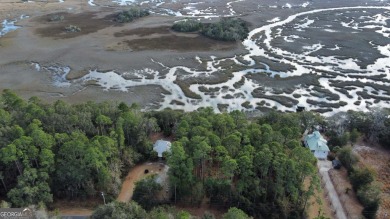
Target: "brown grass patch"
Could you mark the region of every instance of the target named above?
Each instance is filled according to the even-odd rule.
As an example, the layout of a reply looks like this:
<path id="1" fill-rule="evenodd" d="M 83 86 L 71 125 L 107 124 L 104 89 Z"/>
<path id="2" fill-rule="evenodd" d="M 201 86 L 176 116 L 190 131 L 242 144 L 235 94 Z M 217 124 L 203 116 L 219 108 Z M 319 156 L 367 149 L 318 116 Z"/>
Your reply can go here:
<path id="1" fill-rule="evenodd" d="M 170 27 L 166 26 L 161 26 L 163 27 L 149 28 L 141 28 L 125 30 L 118 32 L 114 33 L 114 36 L 117 37 L 123 37 L 127 36 L 136 35 L 142 37 L 155 34 L 172 34 L 170 31 Z"/>
<path id="2" fill-rule="evenodd" d="M 172 105 L 178 105 L 183 106 L 186 105 L 182 102 L 177 100 L 173 100 L 169 103 Z"/>
<path id="3" fill-rule="evenodd" d="M 98 206 L 103 204 L 103 199 L 99 196 L 95 196 L 97 197 L 93 197 L 86 199 L 79 199 L 69 200 L 59 199 L 55 199 L 53 203 L 49 204 L 48 209 L 50 210 L 57 211 L 61 215 L 80 215 L 87 216 L 91 215 L 94 209 Z"/>
<path id="4" fill-rule="evenodd" d="M 117 25 L 113 20 L 113 16 L 112 14 L 102 18 L 97 18 L 97 12 L 87 12 L 76 14 L 63 12 L 61 13 L 54 13 L 58 15 L 63 15 L 64 19 L 61 21 L 50 21 L 50 17 L 55 14 L 42 15 L 33 20 L 42 24 L 46 24 L 46 27 L 36 28 L 36 34 L 42 37 L 48 37 L 58 39 L 63 39 L 72 38 L 92 33 L 110 26 Z M 66 32 L 64 28 L 70 25 L 74 25 L 81 28 L 81 32 Z"/>
<path id="5" fill-rule="evenodd" d="M 151 50 L 163 50 L 186 51 L 202 51 L 231 50 L 237 47 L 237 42 L 224 42 L 211 39 L 198 34 L 188 33 L 185 34 L 181 33 L 180 34 L 172 32 L 169 27 L 163 26 L 165 27 L 149 28 L 140 28 L 131 30 L 127 30 L 115 33 L 114 36 L 119 37 L 123 37 L 128 36 L 135 35 L 143 37 L 139 39 L 127 40 L 122 41 L 125 43 L 134 51 Z"/>
<path id="6" fill-rule="evenodd" d="M 227 110 L 229 106 L 228 104 L 217 104 L 218 109 L 222 112 L 227 112 Z"/>
<path id="7" fill-rule="evenodd" d="M 365 146 L 361 146 L 368 144 L 361 141 L 356 144 L 360 144 L 354 146 L 354 151 L 361 157 L 360 162 L 363 166 L 367 166 L 373 169 L 376 173 L 376 179 L 380 184 L 381 182 L 382 190 L 380 207 L 377 214 L 378 218 L 381 218 L 378 216 L 383 216 L 386 212 L 389 213 L 390 211 L 390 152 L 378 146 L 369 145 Z"/>
<path id="8" fill-rule="evenodd" d="M 308 206 L 306 210 L 306 211 L 308 218 L 314 218 L 322 214 L 324 216 L 330 218 L 334 218 L 333 215 L 329 200 L 326 197 L 325 191 L 321 189 L 320 190 L 316 189 L 314 190 L 314 194 L 309 200 Z M 306 189 L 307 189 L 310 183 L 310 180 L 306 179 L 305 178 L 304 185 Z M 320 203 L 316 202 L 318 197 L 321 201 Z"/>
<path id="9" fill-rule="evenodd" d="M 252 93 L 253 97 L 260 98 L 269 99 L 277 102 L 287 107 L 292 107 L 298 104 L 300 102 L 297 100 L 289 97 L 274 95 L 266 95 L 263 89 L 264 88 L 256 88 Z"/>
<path id="10" fill-rule="evenodd" d="M 243 103 L 242 102 L 241 106 L 247 109 L 253 108 L 253 106 L 249 103 L 251 102 L 247 101 Z"/>
<path id="11" fill-rule="evenodd" d="M 177 79 L 174 83 L 178 85 L 181 89 L 183 91 L 184 95 L 190 98 L 197 99 L 201 99 L 201 96 L 193 92 L 189 89 L 190 84 L 187 83 L 183 81 L 177 81 Z"/>
<path id="12" fill-rule="evenodd" d="M 89 70 L 85 69 L 78 71 L 70 71 L 68 75 L 66 77 L 67 80 L 73 80 L 81 78 L 89 73 Z"/>

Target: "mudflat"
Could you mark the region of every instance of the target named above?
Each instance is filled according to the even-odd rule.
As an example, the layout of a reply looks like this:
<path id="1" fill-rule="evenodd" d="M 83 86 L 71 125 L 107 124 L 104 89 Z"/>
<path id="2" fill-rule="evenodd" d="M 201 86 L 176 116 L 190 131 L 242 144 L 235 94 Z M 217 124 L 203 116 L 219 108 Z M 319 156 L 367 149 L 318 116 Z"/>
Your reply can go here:
<path id="1" fill-rule="evenodd" d="M 102 0 L 76 1 L 72 0 L 56 1 L 12 1 L 0 0 L 0 21 L 2 21 L 0 41 L 0 89 L 12 89 L 25 98 L 36 96 L 50 102 L 60 99 L 75 103 L 87 100 L 138 103 L 145 109 L 156 109 L 171 108 L 189 111 L 202 107 L 212 107 L 216 111 L 232 110 L 263 111 L 272 108 L 282 111 L 295 111 L 297 104 L 328 115 L 352 109 L 366 111 L 374 107 L 390 107 L 390 50 L 389 31 L 390 9 L 387 1 L 372 2 L 368 5 L 363 1 L 303 1 L 299 0 L 285 1 L 226 0 L 216 1 L 148 1 L 128 0 L 112 1 Z M 204 23 L 218 22 L 223 16 L 243 19 L 249 26 L 250 32 L 248 38 L 241 42 L 229 42 L 213 40 L 196 32 L 188 33 L 175 32 L 170 28 L 175 22 L 185 19 L 194 19 Z M 129 23 L 119 23 L 114 20 L 117 13 L 135 6 L 148 10 L 152 14 Z M 66 27 L 77 27 L 80 31 L 68 32 Z"/>
<path id="2" fill-rule="evenodd" d="M 49 101 L 61 99 L 76 103 L 91 99 L 99 101 L 124 101 L 128 103 L 138 102 L 142 105 L 158 104 L 164 92 L 161 87 L 148 85 L 144 86 L 138 86 L 125 92 L 115 91 L 103 91 L 92 84 L 85 84 L 78 86 L 67 86 L 59 87 L 53 85 L 53 72 L 45 70 L 45 66 L 68 66 L 71 70 L 67 77 L 72 80 L 82 77 L 92 69 L 98 69 L 103 71 L 112 70 L 123 72 L 135 69 L 153 68 L 158 70 L 162 69 L 161 65 L 151 62 L 152 58 L 168 63 L 183 63 L 183 55 L 192 59 L 191 54 L 181 54 L 185 52 L 192 51 L 210 55 L 216 53 L 233 53 L 229 50 L 239 50 L 240 45 L 236 43 L 221 42 L 209 39 L 195 33 L 184 34 L 172 32 L 169 27 L 177 18 L 166 16 L 153 15 L 128 24 L 120 24 L 114 21 L 114 15 L 123 8 L 111 8 L 101 7 L 88 9 L 86 5 L 80 6 L 79 2 L 68 2 L 62 3 L 42 3 L 38 2 L 30 3 L 1 3 L 2 12 L 0 18 L 18 17 L 29 14 L 29 17 L 18 21 L 17 25 L 21 27 L 16 32 L 11 32 L 0 38 L 0 88 L 5 89 L 12 89 L 26 98 L 33 96 L 37 96 Z M 65 32 L 64 28 L 70 25 L 77 25 L 83 31 L 72 33 Z M 49 21 L 53 15 L 61 16 L 65 19 L 59 21 Z M 38 71 L 35 66 L 34 62 L 42 66 Z M 35 9 L 34 14 L 30 15 L 31 9 Z M 71 6 L 71 10 L 65 10 Z M 12 14 L 6 13 L 12 10 Z"/>

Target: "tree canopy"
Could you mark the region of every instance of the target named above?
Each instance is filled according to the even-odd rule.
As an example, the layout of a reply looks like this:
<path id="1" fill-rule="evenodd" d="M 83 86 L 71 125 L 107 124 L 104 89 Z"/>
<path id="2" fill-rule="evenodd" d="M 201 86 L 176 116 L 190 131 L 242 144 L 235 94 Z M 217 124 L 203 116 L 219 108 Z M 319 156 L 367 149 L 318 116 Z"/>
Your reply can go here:
<path id="1" fill-rule="evenodd" d="M 195 20 L 189 19 L 184 20 L 176 22 L 174 24 L 172 27 L 173 30 L 180 32 L 191 32 L 200 31 L 201 34 L 209 38 L 217 40 L 228 41 L 242 41 L 248 37 L 249 31 L 248 27 L 246 22 L 240 19 L 232 18 L 223 18 L 219 21 L 214 23 L 201 23 Z"/>
<path id="2" fill-rule="evenodd" d="M 155 196 L 162 188 L 152 177 L 137 183 L 134 198 L 143 208 L 134 203 L 127 204 L 112 202 L 120 191 L 121 179 L 134 165 L 154 157 L 150 135 L 156 132 L 161 132 L 173 139 L 171 150 L 167 155 L 170 196 L 171 203 L 186 203 L 192 205 L 200 205 L 206 196 L 211 206 L 224 206 L 231 209 L 225 218 L 236 216 L 245 218 L 245 214 L 260 218 L 300 218 L 307 206 L 309 199 L 319 185 L 316 169 L 316 160 L 309 150 L 300 145 L 301 134 L 307 129 L 318 127 L 333 132 L 339 137 L 348 133 L 347 141 L 355 141 L 362 132 L 367 140 L 381 143 L 386 142 L 390 132 L 388 119 L 389 112 L 385 110 L 375 110 L 369 113 L 353 112 L 338 115 L 334 118 L 324 118 L 318 114 L 309 112 L 297 113 L 284 113 L 272 112 L 256 118 L 248 118 L 243 112 L 235 111 L 228 113 L 215 114 L 211 108 L 202 108 L 193 112 L 185 112 L 169 110 L 142 112 L 137 105 L 87 102 L 80 104 L 69 104 L 60 100 L 50 104 L 45 103 L 34 97 L 26 101 L 11 91 L 5 89 L 0 95 L 0 196 L 5 198 L 13 206 L 20 207 L 35 204 L 49 204 L 55 199 L 68 199 L 96 197 L 103 191 L 109 204 L 98 209 L 94 214 L 104 217 L 126 218 L 128 209 L 133 209 L 134 217 L 145 216 L 144 208 L 165 219 L 166 213 L 151 208 L 158 205 Z M 366 204 L 365 209 L 367 214 L 378 207 L 378 188 L 373 186 L 373 175 L 369 169 L 354 170 L 357 160 L 350 148 L 337 145 L 339 159 L 350 170 L 352 182 L 360 200 Z M 174 214 L 178 218 L 185 218 L 189 215 L 185 212 Z M 118 213 L 112 209 L 121 209 Z M 310 185 L 304 185 L 305 180 Z"/>
<path id="3" fill-rule="evenodd" d="M 171 154 L 168 159 L 171 192 L 175 201 L 198 203 L 195 193 L 199 195 L 199 189 L 209 197 L 211 205 L 219 205 L 239 208 L 251 215 L 261 217 L 276 217 L 294 214 L 299 215 L 305 210 L 307 200 L 312 194 L 312 190 L 319 185 L 315 166 L 316 160 L 310 151 L 300 146 L 299 141 L 302 128 L 297 127 L 293 131 L 286 121 L 286 125 L 273 123 L 268 117 L 257 122 L 252 122 L 246 119 L 244 114 L 237 111 L 227 114 L 215 114 L 207 108 L 186 114 L 181 120 L 176 128 L 177 140 L 172 144 Z M 309 188 L 304 188 L 303 182 L 307 178 L 313 185 Z M 292 118 L 287 121 L 299 123 Z"/>

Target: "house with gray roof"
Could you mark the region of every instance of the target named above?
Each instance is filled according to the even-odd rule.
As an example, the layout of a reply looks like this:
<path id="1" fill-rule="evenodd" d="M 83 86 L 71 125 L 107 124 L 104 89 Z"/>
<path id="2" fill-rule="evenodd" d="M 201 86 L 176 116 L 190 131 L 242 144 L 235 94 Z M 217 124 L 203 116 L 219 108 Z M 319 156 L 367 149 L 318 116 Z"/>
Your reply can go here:
<path id="1" fill-rule="evenodd" d="M 158 157 L 161 158 L 163 157 L 163 153 L 167 151 L 169 152 L 171 147 L 171 142 L 163 140 L 157 140 L 154 145 L 152 149 L 158 153 Z"/>
<path id="2" fill-rule="evenodd" d="M 327 142 L 321 135 L 318 131 L 315 131 L 311 134 L 309 134 L 304 137 L 304 143 L 306 147 L 310 149 L 310 150 L 314 155 L 317 159 L 326 159 L 329 151 L 330 151 L 328 145 L 327 147 Z"/>

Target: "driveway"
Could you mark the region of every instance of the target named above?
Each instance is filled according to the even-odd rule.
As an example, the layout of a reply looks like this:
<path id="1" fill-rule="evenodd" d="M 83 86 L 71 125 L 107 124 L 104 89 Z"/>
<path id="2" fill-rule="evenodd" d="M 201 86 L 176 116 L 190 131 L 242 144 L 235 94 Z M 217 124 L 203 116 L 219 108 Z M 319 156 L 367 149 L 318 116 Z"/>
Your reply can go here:
<path id="1" fill-rule="evenodd" d="M 318 160 L 317 164 L 321 178 L 322 182 L 325 184 L 324 189 L 325 191 L 328 195 L 329 201 L 330 199 L 332 209 L 336 212 L 334 216 L 338 219 L 347 219 L 346 213 L 345 212 L 341 203 L 338 195 L 330 178 L 328 171 L 332 168 L 332 164 L 331 161 L 325 160 Z"/>

